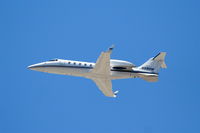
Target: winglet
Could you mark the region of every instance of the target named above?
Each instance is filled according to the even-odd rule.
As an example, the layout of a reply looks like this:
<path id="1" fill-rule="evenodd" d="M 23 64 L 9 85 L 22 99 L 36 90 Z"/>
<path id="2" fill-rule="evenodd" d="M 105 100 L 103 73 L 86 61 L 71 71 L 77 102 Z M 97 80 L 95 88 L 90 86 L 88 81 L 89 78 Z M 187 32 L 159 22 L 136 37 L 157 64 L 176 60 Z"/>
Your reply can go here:
<path id="1" fill-rule="evenodd" d="M 111 53 L 115 46 L 114 43 L 112 46 L 108 48 L 107 52 L 110 52 Z"/>
<path id="2" fill-rule="evenodd" d="M 120 92 L 118 90 L 114 92 L 114 96 L 112 97 L 117 97 L 117 94 Z"/>

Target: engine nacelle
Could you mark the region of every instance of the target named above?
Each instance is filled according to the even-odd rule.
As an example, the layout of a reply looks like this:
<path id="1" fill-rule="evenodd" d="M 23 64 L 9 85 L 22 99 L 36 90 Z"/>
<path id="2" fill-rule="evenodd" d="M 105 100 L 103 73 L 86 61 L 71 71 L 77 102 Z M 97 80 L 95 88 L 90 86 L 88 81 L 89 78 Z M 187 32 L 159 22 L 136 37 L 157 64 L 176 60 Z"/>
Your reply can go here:
<path id="1" fill-rule="evenodd" d="M 121 60 L 110 60 L 110 64 L 111 68 L 116 69 L 130 69 L 137 66 L 135 66 L 135 65 L 130 62 Z"/>

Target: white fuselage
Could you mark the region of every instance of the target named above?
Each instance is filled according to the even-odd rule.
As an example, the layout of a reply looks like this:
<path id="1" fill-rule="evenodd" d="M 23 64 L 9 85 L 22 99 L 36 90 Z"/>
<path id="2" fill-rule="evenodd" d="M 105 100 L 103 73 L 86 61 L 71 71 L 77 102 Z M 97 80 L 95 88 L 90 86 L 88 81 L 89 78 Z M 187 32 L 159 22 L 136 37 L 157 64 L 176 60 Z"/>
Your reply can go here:
<path id="1" fill-rule="evenodd" d="M 54 59 L 56 60 L 52 60 L 36 64 L 32 65 L 28 67 L 29 69 L 44 72 L 57 74 L 66 75 L 77 76 L 81 77 L 90 78 L 95 78 L 93 77 L 101 78 L 102 75 L 100 74 L 91 73 L 91 72 L 95 66 L 95 63 L 87 62 L 76 61 L 59 59 Z M 133 68 L 133 66 L 130 62 L 118 60 L 111 60 L 111 65 L 109 78 L 112 80 L 115 79 L 121 79 L 130 78 L 141 77 L 141 75 L 149 74 L 153 76 L 157 76 L 157 74 L 155 73 L 151 73 L 147 71 L 143 70 L 140 70 L 136 67 Z"/>
<path id="2" fill-rule="evenodd" d="M 112 97 L 116 97 L 118 91 L 113 91 L 112 88 L 112 84 L 111 80 L 117 79 L 134 78 L 138 77 L 150 82 L 156 82 L 158 79 L 158 72 L 160 68 L 166 68 L 166 65 L 164 61 L 166 53 L 167 52 L 161 52 L 155 56 L 156 57 L 151 58 L 143 64 L 141 66 L 137 67 L 133 64 L 131 62 L 120 60 L 114 60 L 110 59 L 110 54 L 111 54 L 114 47 L 112 46 L 106 51 L 101 53 L 96 62 L 96 63 L 77 61 L 59 59 L 55 59 L 40 63 L 28 66 L 29 69 L 44 72 L 57 74 L 74 76 L 83 77 L 90 79 L 95 82 L 97 86 L 105 96 Z"/>

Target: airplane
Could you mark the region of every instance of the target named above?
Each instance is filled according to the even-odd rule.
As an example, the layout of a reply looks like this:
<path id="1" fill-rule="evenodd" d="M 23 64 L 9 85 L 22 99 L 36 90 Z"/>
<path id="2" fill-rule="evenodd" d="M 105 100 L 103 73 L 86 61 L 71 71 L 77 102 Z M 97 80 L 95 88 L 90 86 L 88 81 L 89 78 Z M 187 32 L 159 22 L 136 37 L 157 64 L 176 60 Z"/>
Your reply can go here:
<path id="1" fill-rule="evenodd" d="M 112 84 L 111 80 L 117 79 L 136 78 L 141 78 L 147 81 L 152 82 L 156 82 L 158 79 L 159 72 L 160 68 L 167 68 L 165 61 L 166 52 L 161 52 L 154 57 L 153 57 L 148 60 L 143 64 L 137 67 L 132 63 L 127 61 L 110 59 L 110 56 L 115 46 L 111 46 L 107 51 L 101 53 L 96 62 L 97 63 L 68 60 L 60 59 L 51 59 L 51 60 L 35 64 L 28 66 L 28 69 L 44 72 L 64 75 L 77 76 L 87 78 L 93 80 L 96 84 L 98 88 L 102 91 L 105 96 L 112 97 L 116 97 L 118 92 L 118 91 L 113 92 L 112 88 Z"/>

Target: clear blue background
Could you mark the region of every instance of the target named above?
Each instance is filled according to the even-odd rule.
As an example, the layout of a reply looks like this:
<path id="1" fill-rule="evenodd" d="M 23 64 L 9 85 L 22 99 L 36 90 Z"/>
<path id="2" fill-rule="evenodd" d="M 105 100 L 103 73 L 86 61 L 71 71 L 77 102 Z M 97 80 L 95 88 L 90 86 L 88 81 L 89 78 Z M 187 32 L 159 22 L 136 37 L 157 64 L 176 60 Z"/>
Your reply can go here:
<path id="1" fill-rule="evenodd" d="M 200 133 L 200 84 L 199 76 L 200 25 L 200 2 L 197 0 L 143 0 L 103 0 L 99 1 L 87 0 L 55 0 L 28 0 L 1 0 L 0 5 L 0 57 L 1 61 L 0 70 L 0 133 L 93 133 Z M 118 97 L 114 99 L 103 96 L 94 83 L 88 79 L 43 73 L 29 70 L 25 67 L 32 64 L 48 60 L 52 58 L 59 58 L 95 62 L 101 51 L 106 50 L 112 44 L 116 45 L 111 58 L 126 60 L 130 61 L 139 66 L 148 59 L 161 51 L 167 51 L 166 63 L 169 69 L 162 69 L 160 73 L 159 82 L 153 83 L 149 83 L 140 79 L 131 79 L 117 80 L 113 81 L 113 90 L 120 90 Z"/>

